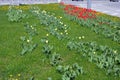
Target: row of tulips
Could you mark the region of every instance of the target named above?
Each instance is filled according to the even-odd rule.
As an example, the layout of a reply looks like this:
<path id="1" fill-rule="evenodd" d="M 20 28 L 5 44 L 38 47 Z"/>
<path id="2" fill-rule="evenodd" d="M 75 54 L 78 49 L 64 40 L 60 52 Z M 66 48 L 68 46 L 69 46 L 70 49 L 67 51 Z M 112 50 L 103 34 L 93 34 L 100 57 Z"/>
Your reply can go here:
<path id="1" fill-rule="evenodd" d="M 96 18 L 96 11 L 89 9 L 84 8 L 80 8 L 76 6 L 72 5 L 65 5 L 64 3 L 60 3 L 61 6 L 63 6 L 64 10 L 65 13 L 70 15 L 75 16 L 78 18 L 81 18 L 85 20 L 85 19 L 92 18 Z"/>
<path id="2" fill-rule="evenodd" d="M 79 25 L 84 26 L 89 28 L 93 31 L 98 34 L 101 34 L 107 38 L 109 38 L 113 41 L 118 42 L 116 43 L 120 43 L 120 36 L 119 38 L 120 34 L 120 29 L 119 27 L 120 23 L 118 22 L 114 22 L 114 21 L 100 15 L 97 14 L 99 13 L 90 9 L 80 8 L 73 5 L 67 5 L 63 3 L 60 3 L 61 7 L 62 5 L 63 10 L 65 13 L 65 15 L 69 20 L 77 22 Z"/>
<path id="3" fill-rule="evenodd" d="M 57 47 L 59 50 L 59 47 L 57 46 L 51 45 L 51 41 L 52 42 L 49 38 L 50 35 L 57 37 L 57 39 L 61 41 L 63 39 L 68 39 L 68 34 L 69 36 L 68 31 L 69 27 L 65 24 L 63 23 L 61 19 L 62 17 L 61 15 L 58 19 L 55 15 L 56 14 L 52 14 L 47 11 L 43 10 L 38 9 L 40 8 L 35 7 L 31 9 L 31 11 L 38 19 L 39 21 L 40 19 L 40 24 L 44 26 L 45 27 L 47 27 L 44 29 L 48 29 L 46 30 L 50 33 L 46 34 L 46 36 L 41 39 L 41 43 L 42 42 L 44 46 L 42 47 L 42 51 L 46 56 L 49 60 L 50 58 L 50 64 L 55 67 L 57 72 L 62 75 L 61 78 L 61 80 L 75 80 L 77 76 L 78 78 L 79 74 L 83 74 L 84 72 L 82 67 L 81 67 L 76 63 L 75 63 L 72 65 L 63 66 L 62 61 L 63 63 L 62 59 L 63 60 L 60 54 L 55 52 L 54 49 L 55 51 Z M 52 80 L 52 78 L 50 77 L 48 77 L 48 80 Z"/>
<path id="4" fill-rule="evenodd" d="M 73 41 L 69 41 L 67 44 L 67 48 L 70 50 L 74 50 L 78 53 L 81 53 L 84 57 L 88 58 L 89 61 L 94 63 L 99 67 L 97 68 L 103 69 L 105 70 L 107 75 L 112 75 L 119 76 L 120 78 L 120 56 L 119 51 L 113 49 L 107 46 L 100 45 L 95 42 L 88 42 L 78 41 L 80 42 Z"/>
<path id="5" fill-rule="evenodd" d="M 61 21 L 61 19 L 62 17 L 57 18 L 57 17 L 54 16 L 54 14 L 50 14 L 50 13 L 44 10 L 41 10 L 37 8 L 33 8 L 31 11 L 33 14 L 37 16 L 40 21 L 40 24 L 46 26 L 46 30 L 50 32 L 49 33 L 53 35 L 59 39 L 60 40 L 66 38 L 67 38 L 68 33 L 68 29 L 69 27 Z"/>

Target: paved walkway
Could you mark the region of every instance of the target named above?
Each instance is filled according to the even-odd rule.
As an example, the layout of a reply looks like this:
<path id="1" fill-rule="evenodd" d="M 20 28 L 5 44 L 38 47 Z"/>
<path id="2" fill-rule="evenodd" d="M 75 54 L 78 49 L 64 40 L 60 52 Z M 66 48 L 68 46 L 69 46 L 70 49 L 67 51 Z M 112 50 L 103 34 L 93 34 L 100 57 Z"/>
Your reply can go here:
<path id="1" fill-rule="evenodd" d="M 120 17 L 120 2 L 111 2 L 108 0 L 98 0 L 100 1 L 96 0 L 92 0 L 92 8 L 91 6 L 92 9 L 97 11 L 100 12 L 105 13 L 109 15 Z M 44 4 L 53 3 L 57 3 L 57 0 L 26 0 L 28 1 L 24 0 L 15 0 L 13 3 L 12 0 L 8 1 L 10 0 L 0 0 L 0 5 L 15 4 L 19 4 L 17 3 L 24 4 Z M 77 1 L 65 0 L 61 0 L 67 4 L 72 4 L 80 7 L 87 8 L 87 1 L 86 0 L 84 1 Z M 18 2 L 19 1 L 21 2 Z"/>

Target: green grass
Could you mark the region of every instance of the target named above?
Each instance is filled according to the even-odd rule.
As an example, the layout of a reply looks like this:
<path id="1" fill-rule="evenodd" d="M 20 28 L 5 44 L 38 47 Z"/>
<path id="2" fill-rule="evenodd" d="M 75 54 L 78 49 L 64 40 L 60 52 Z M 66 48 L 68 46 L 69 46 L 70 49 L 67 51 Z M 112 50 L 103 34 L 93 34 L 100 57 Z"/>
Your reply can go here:
<path id="1" fill-rule="evenodd" d="M 42 48 L 43 44 L 40 41 L 40 39 L 46 35 L 48 33 L 36 18 L 32 16 L 27 19 L 24 20 L 24 22 L 14 23 L 16 22 L 9 22 L 7 17 L 6 15 L 7 11 L 5 10 L 0 10 L 0 80 L 8 80 L 10 74 L 17 78 L 17 74 L 21 74 L 24 80 L 28 80 L 30 77 L 34 76 L 35 78 L 35 80 L 47 80 L 48 77 L 52 77 L 53 80 L 61 80 L 61 76 L 60 74 L 56 72 L 55 67 L 52 67 L 49 62 L 49 59 L 46 59 L 45 55 L 42 52 Z M 93 63 L 88 62 L 87 58 L 83 57 L 79 54 L 78 54 L 73 51 L 69 51 L 66 47 L 65 44 L 69 41 L 65 40 L 61 40 L 61 41 L 55 38 L 54 36 L 50 35 L 49 38 L 50 44 L 54 45 L 55 49 L 53 50 L 57 52 L 62 56 L 63 60 L 62 66 L 63 65 L 72 65 L 73 63 L 77 63 L 81 66 L 82 66 L 85 72 L 87 72 L 83 75 L 79 75 L 76 79 L 77 80 L 120 80 L 120 78 L 110 75 L 112 76 L 107 76 L 104 70 L 100 69 Z M 117 43 L 101 35 L 99 35 L 95 33 L 89 29 L 88 28 L 79 26 L 77 23 L 70 21 L 65 17 L 58 5 L 59 4 L 48 4 L 46 5 L 33 5 L 40 7 L 40 8 L 48 11 L 51 13 L 55 13 L 56 18 L 57 17 L 61 16 L 63 17 L 62 20 L 65 24 L 69 26 L 70 28 L 68 31 L 70 37 L 73 38 L 81 36 L 85 36 L 85 40 L 84 38 L 83 41 L 94 41 L 98 44 L 102 45 L 106 45 L 110 47 L 119 51 L 120 49 L 120 44 Z M 37 30 L 39 33 L 37 37 L 36 35 L 36 40 L 34 40 L 40 44 L 38 46 L 32 53 L 28 53 L 22 56 L 20 55 L 21 49 L 21 45 L 20 37 L 24 35 L 25 34 L 24 25 L 25 22 L 29 22 L 31 24 L 36 24 L 37 26 Z M 25 12 L 29 14 L 31 14 L 26 10 Z M 120 22 L 120 18 L 116 18 L 118 22 L 118 19 Z M 115 17 L 110 17 L 111 19 Z M 1 5 L 0 8 L 2 8 Z M 110 16 L 105 16 L 108 17 Z M 45 60 L 44 62 L 42 61 Z"/>

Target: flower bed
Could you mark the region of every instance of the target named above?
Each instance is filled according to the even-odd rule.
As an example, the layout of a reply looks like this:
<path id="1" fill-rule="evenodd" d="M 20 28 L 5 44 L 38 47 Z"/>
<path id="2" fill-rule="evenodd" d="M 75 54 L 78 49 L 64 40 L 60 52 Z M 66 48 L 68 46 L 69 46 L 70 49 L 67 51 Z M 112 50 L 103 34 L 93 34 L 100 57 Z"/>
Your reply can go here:
<path id="1" fill-rule="evenodd" d="M 65 11 L 65 14 L 62 14 L 63 11 L 59 8 L 58 4 L 49 4 L 47 5 L 38 5 L 41 7 L 32 7 L 28 11 L 24 10 L 21 14 L 25 14 L 28 15 L 27 18 L 20 18 L 20 21 L 10 21 L 6 18 L 10 18 L 5 15 L 6 11 L 0 11 L 1 15 L 0 16 L 3 20 L 0 22 L 2 29 L 0 29 L 1 34 L 0 51 L 1 51 L 0 56 L 0 69 L 1 67 L 0 74 L 0 79 L 3 80 L 5 79 L 10 80 L 14 79 L 23 80 L 34 80 L 38 79 L 43 80 L 80 80 L 78 79 L 89 80 L 87 79 L 94 80 L 98 79 L 101 80 L 118 80 L 120 75 L 119 68 L 120 64 L 119 53 L 119 48 L 120 50 L 119 44 L 106 38 L 99 34 L 99 35 L 91 31 L 92 28 L 87 28 L 86 26 L 90 26 L 91 21 L 97 20 L 96 12 L 92 11 L 86 12 L 87 10 L 83 9 L 86 13 L 87 17 L 78 17 L 76 16 L 81 12 L 77 13 L 71 13 L 71 11 L 76 12 L 78 11 L 74 10 L 75 9 L 79 9 L 78 7 L 74 7 L 73 5 L 71 10 Z M 89 17 L 91 16 L 87 13 L 90 13 L 90 12 L 95 13 L 94 17 Z M 18 11 L 20 9 L 15 9 L 16 13 Z M 108 25 L 110 24 L 103 23 L 99 23 L 102 24 Z M 89 24 L 85 23 L 89 21 L 90 22 Z M 14 15 L 19 16 L 21 15 L 14 14 Z M 82 12 L 82 8 L 81 7 L 80 9 Z M 106 75 L 107 72 L 107 77 Z"/>
<path id="2" fill-rule="evenodd" d="M 80 8 L 73 5 L 65 5 L 64 3 L 60 3 L 60 7 L 61 5 L 64 11 L 65 16 L 69 19 L 76 22 L 81 25 L 89 28 L 93 31 L 98 34 L 101 34 L 108 38 L 110 38 L 112 40 L 118 42 L 116 43 L 120 43 L 120 36 L 119 38 L 120 34 L 120 29 L 119 27 L 120 23 L 118 22 L 113 22 L 112 20 L 108 19 L 105 18 L 97 14 L 98 13 L 90 9 Z"/>

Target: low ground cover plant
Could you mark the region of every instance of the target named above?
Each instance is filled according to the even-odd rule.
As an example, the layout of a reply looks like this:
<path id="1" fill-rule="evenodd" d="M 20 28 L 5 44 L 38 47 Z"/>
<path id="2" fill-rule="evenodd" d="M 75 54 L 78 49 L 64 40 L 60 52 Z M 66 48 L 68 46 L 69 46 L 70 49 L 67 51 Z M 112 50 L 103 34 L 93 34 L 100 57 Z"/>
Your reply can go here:
<path id="1" fill-rule="evenodd" d="M 6 15 L 8 16 L 8 20 L 12 22 L 18 22 L 22 20 L 22 19 L 26 17 L 26 14 L 24 14 L 23 10 L 19 9 L 17 9 L 13 6 L 10 6 Z"/>

